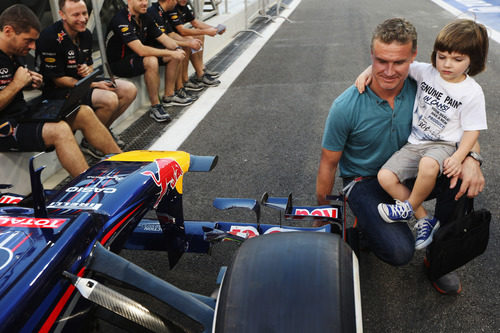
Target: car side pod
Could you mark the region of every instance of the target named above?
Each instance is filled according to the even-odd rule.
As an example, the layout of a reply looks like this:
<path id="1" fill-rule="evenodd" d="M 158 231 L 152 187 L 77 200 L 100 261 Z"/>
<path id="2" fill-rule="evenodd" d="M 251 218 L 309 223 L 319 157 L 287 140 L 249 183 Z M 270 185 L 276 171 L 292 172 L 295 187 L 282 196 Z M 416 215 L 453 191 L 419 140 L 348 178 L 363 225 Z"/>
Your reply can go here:
<path id="1" fill-rule="evenodd" d="M 337 332 L 341 333 L 362 332 L 361 299 L 360 295 L 358 265 L 357 257 L 338 234 L 305 232 L 290 232 L 264 235 L 247 240 L 240 247 L 226 273 L 221 286 L 217 304 L 214 332 L 236 332 L 240 333 L 261 332 Z"/>

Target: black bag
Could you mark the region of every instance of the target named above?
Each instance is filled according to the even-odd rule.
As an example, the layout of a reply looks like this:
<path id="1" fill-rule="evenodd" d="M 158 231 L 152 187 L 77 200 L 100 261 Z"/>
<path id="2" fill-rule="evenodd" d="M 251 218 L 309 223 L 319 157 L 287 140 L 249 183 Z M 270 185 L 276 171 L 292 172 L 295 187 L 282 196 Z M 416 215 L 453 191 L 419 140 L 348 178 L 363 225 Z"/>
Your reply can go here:
<path id="1" fill-rule="evenodd" d="M 429 266 L 428 274 L 431 281 L 435 281 L 442 276 L 464 265 L 471 260 L 480 255 L 486 250 L 489 238 L 489 227 L 491 218 L 491 214 L 487 209 L 473 210 L 473 199 L 463 199 L 457 205 L 457 215 L 459 217 L 448 223 L 436 231 L 433 238 L 433 242 L 429 245 L 427 255 Z"/>

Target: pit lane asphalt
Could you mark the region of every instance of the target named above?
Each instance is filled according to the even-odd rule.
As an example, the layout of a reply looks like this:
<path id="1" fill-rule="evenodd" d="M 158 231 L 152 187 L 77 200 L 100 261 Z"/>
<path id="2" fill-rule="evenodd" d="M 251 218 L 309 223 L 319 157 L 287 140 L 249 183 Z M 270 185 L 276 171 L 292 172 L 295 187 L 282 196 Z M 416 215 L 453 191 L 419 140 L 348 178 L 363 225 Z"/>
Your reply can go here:
<path id="1" fill-rule="evenodd" d="M 196 155 L 219 155 L 219 163 L 212 173 L 188 173 L 184 179 L 184 194 L 186 219 L 255 221 L 253 215 L 244 211 L 218 212 L 210 206 L 212 199 L 219 196 L 259 198 L 265 190 L 278 197 L 293 192 L 295 204 L 312 204 L 315 200 L 315 182 L 324 122 L 333 99 L 351 84 L 359 72 L 369 64 L 369 43 L 374 27 L 388 17 L 405 16 L 417 27 L 419 44 L 418 61 L 429 61 L 433 41 L 440 28 L 455 17 L 430 1 L 377 1 L 303 0 L 289 18 L 295 23 L 285 22 L 179 149 Z M 483 155 L 486 160 L 482 168 L 487 181 L 486 189 L 475 201 L 476 208 L 488 208 L 492 213 L 489 247 L 485 253 L 458 271 L 463 285 L 463 292 L 458 296 L 442 296 L 433 289 L 424 273 L 422 251 L 416 253 L 410 264 L 397 268 L 383 263 L 370 253 L 363 252 L 360 259 L 363 322 L 365 332 L 500 332 L 500 261 L 496 259 L 500 251 L 498 170 L 500 137 L 498 132 L 500 96 L 500 45 L 491 40 L 487 71 L 475 77 L 485 92 L 489 130 L 481 133 L 480 140 Z M 152 252 L 142 253 L 123 251 L 123 255 L 180 288 L 208 295 L 213 291 L 219 266 L 229 264 L 236 248 L 233 243 L 216 245 L 211 256 L 186 254 L 172 271 L 167 270 L 168 261 L 164 255 Z M 275 222 L 279 214 L 265 210 L 262 222 Z M 165 307 L 157 307 L 156 312 L 165 313 Z"/>

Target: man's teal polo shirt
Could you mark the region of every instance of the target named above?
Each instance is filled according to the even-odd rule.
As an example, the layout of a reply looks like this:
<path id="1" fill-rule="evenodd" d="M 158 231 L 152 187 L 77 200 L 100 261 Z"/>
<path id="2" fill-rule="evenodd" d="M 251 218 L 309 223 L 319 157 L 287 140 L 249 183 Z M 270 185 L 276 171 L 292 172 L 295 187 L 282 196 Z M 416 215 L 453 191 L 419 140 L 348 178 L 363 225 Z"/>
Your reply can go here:
<path id="1" fill-rule="evenodd" d="M 329 112 L 324 131 L 322 147 L 328 150 L 343 152 L 339 164 L 341 177 L 370 176 L 375 176 L 380 168 L 394 152 L 398 150 L 406 143 L 411 130 L 412 113 L 416 91 L 416 85 L 414 81 L 408 78 L 395 100 L 394 111 L 386 101 L 380 98 L 368 87 L 364 94 L 359 94 L 355 86 L 351 86 L 335 100 Z"/>

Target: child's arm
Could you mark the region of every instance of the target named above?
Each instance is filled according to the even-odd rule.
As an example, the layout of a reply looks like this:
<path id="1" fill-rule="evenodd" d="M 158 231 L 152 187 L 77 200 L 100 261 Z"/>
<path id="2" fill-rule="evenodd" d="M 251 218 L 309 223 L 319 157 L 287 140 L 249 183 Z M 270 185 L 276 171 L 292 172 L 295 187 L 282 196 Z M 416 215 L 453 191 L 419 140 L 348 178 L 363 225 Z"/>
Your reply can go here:
<path id="1" fill-rule="evenodd" d="M 461 141 L 458 148 L 455 153 L 444 161 L 443 166 L 443 173 L 449 177 L 458 176 L 461 170 L 461 165 L 463 161 L 476 143 L 479 136 L 479 130 L 474 130 L 472 131 L 464 131 Z"/>
<path id="2" fill-rule="evenodd" d="M 370 65 L 358 76 L 355 82 L 355 85 L 359 92 L 362 93 L 364 92 L 366 86 L 370 84 L 372 79 L 372 66 Z"/>

